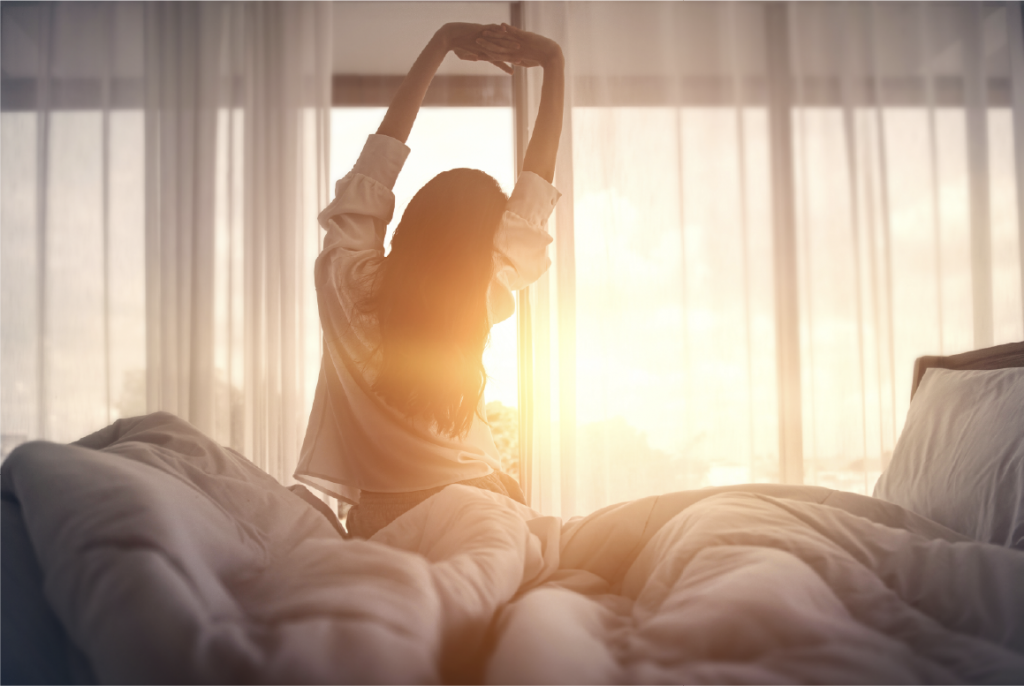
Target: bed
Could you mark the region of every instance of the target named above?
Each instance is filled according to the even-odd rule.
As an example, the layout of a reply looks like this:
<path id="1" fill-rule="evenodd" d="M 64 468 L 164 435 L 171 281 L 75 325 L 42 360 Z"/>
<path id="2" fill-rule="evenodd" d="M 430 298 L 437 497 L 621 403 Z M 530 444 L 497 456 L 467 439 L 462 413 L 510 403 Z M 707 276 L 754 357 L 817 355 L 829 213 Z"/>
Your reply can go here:
<path id="1" fill-rule="evenodd" d="M 622 503 L 564 523 L 492 493 L 454 485 L 427 500 L 366 541 L 345 538 L 323 510 L 166 412 L 123 420 L 69 446 L 36 441 L 15 449 L 2 467 L 2 682 L 7 683 L 322 683 L 652 683 L 656 682 L 1023 683 L 1024 674 L 1024 342 L 956 356 L 918 360 L 906 429 L 873 498 L 811 486 L 752 485 L 681 492 Z"/>

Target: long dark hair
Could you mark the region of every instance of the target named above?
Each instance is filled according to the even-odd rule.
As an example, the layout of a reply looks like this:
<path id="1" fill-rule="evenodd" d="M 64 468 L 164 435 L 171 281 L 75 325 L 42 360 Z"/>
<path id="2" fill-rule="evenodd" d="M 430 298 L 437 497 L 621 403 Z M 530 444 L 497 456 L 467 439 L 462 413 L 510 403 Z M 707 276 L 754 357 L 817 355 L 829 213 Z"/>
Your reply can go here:
<path id="1" fill-rule="evenodd" d="M 407 207 L 391 241 L 391 250 L 378 271 L 366 305 L 379 319 L 381 366 L 373 388 L 386 402 L 408 416 L 428 419 L 443 436 L 462 437 L 468 432 L 484 392 L 486 378 L 482 356 L 490 331 L 487 309 L 487 292 L 492 273 L 494 237 L 508 200 L 497 182 L 482 170 L 455 169 L 441 173 L 419 190 Z"/>

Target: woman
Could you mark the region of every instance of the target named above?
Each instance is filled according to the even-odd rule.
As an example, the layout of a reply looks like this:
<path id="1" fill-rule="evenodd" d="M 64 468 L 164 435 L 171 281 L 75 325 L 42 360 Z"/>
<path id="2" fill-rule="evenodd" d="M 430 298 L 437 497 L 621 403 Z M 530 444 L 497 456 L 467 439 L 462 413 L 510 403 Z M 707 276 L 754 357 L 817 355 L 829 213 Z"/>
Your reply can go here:
<path id="1" fill-rule="evenodd" d="M 367 537 L 448 484 L 461 483 L 497 492 L 524 502 L 518 483 L 500 471 L 500 457 L 482 414 L 485 375 L 481 357 L 491 326 L 514 313 L 513 293 L 539 278 L 548 267 L 546 221 L 560 195 L 551 184 L 562 121 L 564 62 L 559 45 L 547 38 L 506 25 L 447 24 L 434 35 L 410 69 L 375 135 L 371 135 L 351 172 L 336 183 L 336 198 L 318 217 L 327 234 L 314 272 L 324 340 L 322 367 L 296 478 L 354 505 L 347 519 L 350 534 Z M 510 74 L 514 65 L 543 67 L 544 75 L 540 107 L 519 180 L 508 199 L 493 178 L 478 170 L 458 169 L 441 173 L 415 194 L 395 232 L 388 256 L 383 255 L 385 230 L 395 208 L 392 189 L 409 150 L 404 144 L 435 72 L 449 50 L 464 60 L 489 61 Z"/>

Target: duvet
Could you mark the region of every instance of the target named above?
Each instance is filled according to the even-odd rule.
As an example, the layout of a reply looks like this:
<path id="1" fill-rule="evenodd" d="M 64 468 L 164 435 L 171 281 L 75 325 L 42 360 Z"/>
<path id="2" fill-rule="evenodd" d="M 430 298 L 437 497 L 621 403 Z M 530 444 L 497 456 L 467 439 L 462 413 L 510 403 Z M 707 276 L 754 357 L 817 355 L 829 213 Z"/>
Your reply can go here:
<path id="1" fill-rule="evenodd" d="M 35 442 L 17 449 L 2 466 L 3 497 L 17 500 L 43 575 L 46 600 L 100 682 L 258 682 L 265 683 L 368 682 L 627 683 L 631 682 L 1016 683 L 1024 682 L 1024 553 L 970 540 L 882 501 L 811 487 L 755 486 L 672 494 L 625 503 L 565 523 L 492 493 L 455 485 L 424 502 L 367 541 L 343 539 L 324 515 L 248 462 L 169 414 L 123 420 L 71 446 Z"/>

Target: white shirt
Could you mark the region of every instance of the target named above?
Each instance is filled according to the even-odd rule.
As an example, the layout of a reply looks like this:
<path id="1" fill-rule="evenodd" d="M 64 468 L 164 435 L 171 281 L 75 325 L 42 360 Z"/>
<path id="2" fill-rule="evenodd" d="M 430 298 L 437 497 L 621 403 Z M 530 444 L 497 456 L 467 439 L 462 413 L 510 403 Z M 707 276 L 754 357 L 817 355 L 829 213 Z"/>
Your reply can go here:
<path id="1" fill-rule="evenodd" d="M 489 474 L 500 467 L 500 458 L 488 425 L 476 415 L 465 439 L 443 437 L 424 420 L 408 418 L 374 393 L 371 384 L 377 372 L 373 355 L 380 339 L 376 317 L 357 308 L 383 259 L 386 227 L 394 215 L 394 185 L 410 149 L 395 139 L 377 134 L 370 135 L 352 171 L 336 183 L 336 198 L 319 214 L 319 223 L 327 232 L 314 270 L 320 317 L 324 333 L 324 354 L 313 405 L 295 479 L 339 498 L 358 503 L 360 491 L 399 492 L 423 490 Z M 561 194 L 538 175 L 524 171 L 516 184 L 495 237 L 495 267 L 488 293 L 488 309 L 492 325 L 515 312 L 512 291 L 522 289 L 540 277 L 551 266 L 546 249 L 551 240 L 545 223 Z"/>

